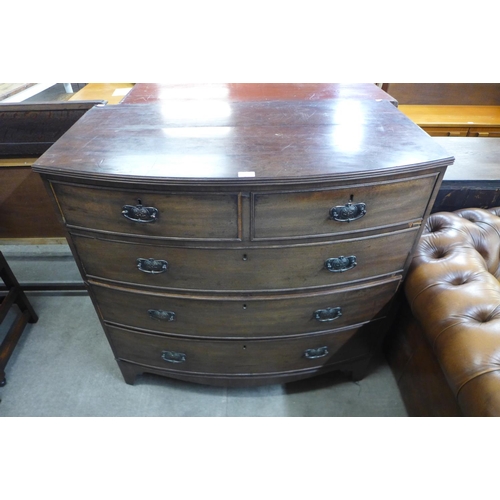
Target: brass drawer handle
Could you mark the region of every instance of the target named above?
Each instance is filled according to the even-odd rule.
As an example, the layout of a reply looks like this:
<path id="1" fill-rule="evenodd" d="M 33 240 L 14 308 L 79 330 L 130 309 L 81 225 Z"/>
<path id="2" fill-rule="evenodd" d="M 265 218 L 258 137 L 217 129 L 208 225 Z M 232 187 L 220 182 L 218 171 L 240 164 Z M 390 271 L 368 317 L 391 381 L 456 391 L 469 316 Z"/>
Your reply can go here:
<path id="1" fill-rule="evenodd" d="M 330 209 L 330 215 L 333 220 L 341 222 L 349 222 L 357 220 L 363 217 L 366 213 L 366 203 L 353 203 L 350 201 L 343 206 L 335 206 Z"/>
<path id="2" fill-rule="evenodd" d="M 169 311 L 157 310 L 150 309 L 148 312 L 149 316 L 154 319 L 162 321 L 174 321 L 176 317 L 176 316 L 175 312 Z"/>
<path id="3" fill-rule="evenodd" d="M 341 307 L 330 307 L 325 309 L 321 309 L 314 312 L 314 317 L 317 321 L 324 322 L 334 321 L 342 316 L 342 311 Z"/>
<path id="4" fill-rule="evenodd" d="M 158 260 L 151 258 L 147 259 L 141 258 L 137 258 L 137 268 L 141 271 L 145 273 L 152 274 L 160 274 L 166 272 L 168 268 L 168 262 L 164 260 Z"/>
<path id="5" fill-rule="evenodd" d="M 330 258 L 325 261 L 325 266 L 328 271 L 333 272 L 344 272 L 353 269 L 357 265 L 357 261 L 356 256 L 351 256 L 347 257 L 343 256 L 341 256 L 334 258 Z"/>
<path id="6" fill-rule="evenodd" d="M 172 351 L 163 351 L 162 354 L 162 359 L 168 362 L 173 363 L 182 363 L 186 361 L 186 355 L 187 354 L 178 352 Z"/>
<path id="7" fill-rule="evenodd" d="M 321 347 L 308 349 L 304 351 L 304 357 L 308 359 L 315 359 L 323 357 L 329 354 L 328 348 L 327 346 L 323 346 Z"/>
<path id="8" fill-rule="evenodd" d="M 154 207 L 145 207 L 139 204 L 135 206 L 130 205 L 126 205 L 122 207 L 122 215 L 129 220 L 140 223 L 154 223 L 157 219 L 159 215 L 159 210 Z"/>

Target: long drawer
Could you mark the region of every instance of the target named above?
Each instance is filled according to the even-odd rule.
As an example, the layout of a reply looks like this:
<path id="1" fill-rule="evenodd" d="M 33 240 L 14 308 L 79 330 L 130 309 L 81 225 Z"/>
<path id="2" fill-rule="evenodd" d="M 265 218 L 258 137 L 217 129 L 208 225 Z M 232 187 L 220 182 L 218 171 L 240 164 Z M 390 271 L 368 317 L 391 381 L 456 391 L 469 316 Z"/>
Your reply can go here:
<path id="1" fill-rule="evenodd" d="M 368 355 L 377 339 L 378 321 L 365 325 L 317 335 L 281 340 L 215 341 L 184 339 L 135 332 L 111 326 L 107 328 L 110 342 L 117 359 L 166 370 L 184 372 L 229 375 L 242 375 L 286 372 L 286 371 L 311 369 L 334 363 Z"/>
<path id="2" fill-rule="evenodd" d="M 402 271 L 419 228 L 407 230 L 370 237 L 322 244 L 253 248 L 190 248 L 158 245 L 148 241 L 137 242 L 132 240 L 119 241 L 102 238 L 93 234 L 73 234 L 73 240 L 86 272 L 90 276 L 129 284 L 181 290 L 277 290 L 327 286 L 379 276 Z"/>
<path id="3" fill-rule="evenodd" d="M 384 182 L 331 189 L 311 191 L 296 191 L 269 193 L 258 193 L 253 196 L 254 215 L 253 240 L 263 239 L 268 240 L 295 237 L 323 236 L 341 233 L 352 233 L 378 227 L 388 226 L 402 222 L 420 219 L 424 216 L 430 194 L 437 179 L 437 175 L 430 175 L 398 181 Z"/>
<path id="4" fill-rule="evenodd" d="M 101 285 L 95 282 L 90 282 L 104 321 L 145 330 L 195 337 L 253 338 L 292 335 L 329 330 L 384 317 L 387 313 L 392 298 L 398 287 L 401 277 L 397 276 L 377 283 L 353 288 L 343 288 L 333 292 L 283 295 L 254 295 L 250 296 L 238 295 L 221 297 L 194 295 L 189 296 L 148 293 Z"/>
<path id="5" fill-rule="evenodd" d="M 237 193 L 221 194 L 195 193 L 170 193 L 105 189 L 53 182 L 52 188 L 57 198 L 65 221 L 68 225 L 115 233 L 140 235 L 152 237 L 191 239 L 212 239 L 235 240 L 240 237 L 238 222 L 239 206 L 239 198 Z"/>

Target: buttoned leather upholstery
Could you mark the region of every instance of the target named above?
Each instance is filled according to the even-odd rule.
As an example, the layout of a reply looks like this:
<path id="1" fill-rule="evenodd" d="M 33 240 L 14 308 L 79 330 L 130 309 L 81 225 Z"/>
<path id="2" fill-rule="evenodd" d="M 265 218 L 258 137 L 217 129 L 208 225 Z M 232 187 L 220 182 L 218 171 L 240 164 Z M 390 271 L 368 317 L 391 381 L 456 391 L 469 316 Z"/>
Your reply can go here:
<path id="1" fill-rule="evenodd" d="M 405 293 L 412 312 L 418 321 L 463 414 L 467 416 L 500 416 L 500 282 L 500 207 L 489 209 L 462 209 L 452 213 L 442 212 L 431 215 L 427 222 L 405 281 Z"/>

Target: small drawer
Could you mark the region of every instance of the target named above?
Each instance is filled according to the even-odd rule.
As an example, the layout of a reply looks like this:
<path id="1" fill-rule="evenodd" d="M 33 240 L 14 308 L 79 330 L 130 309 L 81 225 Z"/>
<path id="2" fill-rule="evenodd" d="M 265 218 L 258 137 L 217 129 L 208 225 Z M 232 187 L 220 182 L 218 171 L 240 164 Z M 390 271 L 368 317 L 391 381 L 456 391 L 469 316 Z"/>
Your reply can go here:
<path id="1" fill-rule="evenodd" d="M 500 127 L 470 127 L 468 135 L 471 137 L 500 137 Z"/>
<path id="2" fill-rule="evenodd" d="M 56 196 L 65 221 L 67 225 L 114 233 L 136 235 L 157 238 L 183 239 L 236 240 L 240 237 L 238 226 L 239 209 L 238 194 L 170 193 L 104 189 L 59 183 L 53 183 L 52 187 Z"/>
<path id="3" fill-rule="evenodd" d="M 103 318 L 107 322 L 154 332 L 160 332 L 192 337 L 237 338 L 275 337 L 325 331 L 375 319 L 385 317 L 400 281 L 400 276 L 372 284 L 353 288 L 345 288 L 329 293 L 258 296 L 226 296 L 218 298 L 211 296 L 188 296 L 147 293 L 100 285 L 91 281 L 91 286 Z"/>
<path id="4" fill-rule="evenodd" d="M 430 126 L 422 126 L 423 130 L 431 136 L 436 137 L 466 137 L 469 133 L 469 127 L 461 127 L 445 126 L 437 127 L 439 126 L 434 127 Z"/>
<path id="5" fill-rule="evenodd" d="M 352 233 L 380 227 L 386 227 L 405 222 L 420 219 L 424 216 L 428 201 L 438 176 L 431 175 L 399 181 L 359 185 L 343 188 L 318 191 L 268 193 L 253 195 L 254 218 L 253 235 L 254 240 L 324 236 L 345 233 Z"/>
<path id="6" fill-rule="evenodd" d="M 233 291 L 284 290 L 329 286 L 394 273 L 401 273 L 418 232 L 416 228 L 370 237 L 319 244 L 275 247 L 255 247 L 231 249 L 225 248 L 193 248 L 156 245 L 148 241 L 115 241 L 88 234 L 73 234 L 72 239 L 88 276 L 121 283 L 174 290 Z"/>
<path id="7" fill-rule="evenodd" d="M 329 333 L 290 339 L 270 340 L 228 341 L 220 340 L 216 341 L 185 339 L 133 332 L 125 329 L 109 326 L 107 328 L 110 342 L 117 359 L 151 367 L 172 371 L 212 375 L 240 375 L 263 374 L 311 369 L 367 355 L 372 351 L 379 336 L 377 330 L 382 327 L 377 322 Z"/>

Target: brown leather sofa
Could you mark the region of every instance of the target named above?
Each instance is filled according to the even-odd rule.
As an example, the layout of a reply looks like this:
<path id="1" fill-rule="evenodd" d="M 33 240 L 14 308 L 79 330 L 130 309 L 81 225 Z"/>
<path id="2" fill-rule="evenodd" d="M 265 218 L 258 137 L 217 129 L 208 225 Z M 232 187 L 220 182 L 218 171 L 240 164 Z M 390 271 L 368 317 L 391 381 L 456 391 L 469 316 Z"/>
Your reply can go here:
<path id="1" fill-rule="evenodd" d="M 406 297 L 398 320 L 386 344 L 386 352 L 410 416 L 500 416 L 500 282 L 500 207 L 489 209 L 462 209 L 455 212 L 443 212 L 432 214 L 426 225 L 404 284 L 404 293 Z"/>

